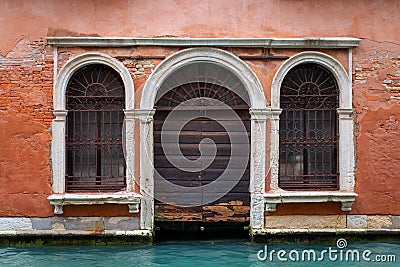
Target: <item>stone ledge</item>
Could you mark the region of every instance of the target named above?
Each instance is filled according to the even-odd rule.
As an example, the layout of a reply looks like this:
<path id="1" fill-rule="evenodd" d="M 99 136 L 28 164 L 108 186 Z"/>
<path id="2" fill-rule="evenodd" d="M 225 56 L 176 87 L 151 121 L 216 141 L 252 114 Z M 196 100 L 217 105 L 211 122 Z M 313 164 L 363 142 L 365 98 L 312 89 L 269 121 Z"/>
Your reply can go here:
<path id="1" fill-rule="evenodd" d="M 400 234 L 400 229 L 354 229 L 338 228 L 334 229 L 330 228 L 324 229 L 306 229 L 300 228 L 302 229 L 273 229 L 253 230 L 252 233 L 254 235 L 268 235 L 291 234 L 373 234 L 371 235 L 378 234 Z"/>
<path id="2" fill-rule="evenodd" d="M 93 232 L 114 231 L 132 231 L 139 230 L 139 222 L 140 218 L 137 216 L 130 216 L 124 217 L 120 216 L 116 217 L 70 217 L 55 216 L 51 217 L 7 217 L 0 217 L 0 232 L 9 231 L 64 231 L 89 231 Z"/>
<path id="3" fill-rule="evenodd" d="M 266 211 L 271 212 L 276 211 L 276 205 L 282 203 L 312 203 L 335 202 L 341 202 L 341 207 L 342 211 L 350 211 L 353 203 L 357 194 L 353 192 L 331 191 L 315 191 L 311 192 L 295 191 L 290 192 L 288 191 L 283 191 L 281 192 L 268 192 L 264 194 L 264 198 L 266 206 Z"/>
<path id="4" fill-rule="evenodd" d="M 164 46 L 187 47 L 197 47 L 201 46 L 214 47 L 242 47 L 275 48 L 347 48 L 357 47 L 361 40 L 356 38 L 344 37 L 314 38 L 165 38 L 141 38 L 119 37 L 47 37 L 47 44 L 60 47 L 120 47 L 143 46 Z"/>
<path id="5" fill-rule="evenodd" d="M 253 230 L 251 233 L 251 238 L 254 243 L 266 243 L 273 244 L 286 243 L 325 244 L 335 244 L 339 238 L 345 238 L 348 242 L 367 241 L 389 241 L 387 240 L 395 241 L 399 240 L 400 229 L 383 230 L 379 229 L 343 229 L 339 228 L 335 229 L 314 229 L 273 229 Z"/>
<path id="6" fill-rule="evenodd" d="M 35 230 L 31 231 L 21 230 L 13 231 L 0 231 L 0 245 L 12 246 L 19 245 L 27 246 L 54 245 L 138 245 L 153 244 L 153 233 L 148 230 L 135 230 L 125 231 L 117 230 L 93 231 L 71 230 Z"/>
<path id="7" fill-rule="evenodd" d="M 94 231 L 74 230 L 8 230 L 6 231 L 0 231 L 0 236 L 21 235 L 31 236 L 52 235 L 75 235 L 79 236 L 86 235 L 104 235 L 127 236 L 145 236 L 149 237 L 152 236 L 152 232 L 149 230 L 131 230 L 127 231 L 119 230 L 106 230 L 98 232 Z"/>
<path id="8" fill-rule="evenodd" d="M 54 194 L 48 197 L 51 205 L 54 205 L 54 214 L 63 214 L 63 206 L 68 205 L 88 205 L 111 204 L 127 204 L 129 207 L 129 213 L 139 213 L 139 208 L 140 200 L 142 196 L 140 194 L 132 193 L 124 193 L 102 194 L 75 194 L 67 193 L 65 194 Z"/>

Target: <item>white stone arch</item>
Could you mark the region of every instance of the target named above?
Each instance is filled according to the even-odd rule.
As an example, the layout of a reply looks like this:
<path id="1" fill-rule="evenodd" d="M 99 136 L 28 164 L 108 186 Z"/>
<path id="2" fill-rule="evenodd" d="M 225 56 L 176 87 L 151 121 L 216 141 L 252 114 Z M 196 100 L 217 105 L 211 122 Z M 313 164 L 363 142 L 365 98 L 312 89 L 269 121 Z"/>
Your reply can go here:
<path id="1" fill-rule="evenodd" d="M 216 64 L 228 70 L 241 80 L 249 95 L 250 101 L 250 105 L 252 109 L 266 109 L 266 102 L 260 81 L 253 71 L 240 59 L 236 56 L 230 53 L 220 49 L 210 48 L 191 48 L 183 50 L 172 55 L 166 59 L 156 67 L 144 86 L 140 105 L 140 109 L 153 109 L 155 102 L 156 95 L 158 90 L 166 79 L 177 70 L 189 64 L 193 64 L 197 62 L 204 62 Z"/>
<path id="2" fill-rule="evenodd" d="M 331 201 L 342 202 L 342 211 L 349 211 L 356 195 L 354 192 L 355 177 L 354 176 L 355 152 L 353 127 L 354 127 L 352 103 L 352 85 L 351 80 L 343 66 L 334 58 L 324 53 L 322 52 L 302 52 L 291 57 L 282 64 L 274 76 L 271 89 L 271 103 L 270 164 L 270 170 L 271 176 L 270 185 L 271 191 L 265 195 L 266 205 L 267 211 L 275 211 L 277 203 L 302 202 L 324 202 Z M 339 107 L 337 111 L 339 118 L 339 191 L 309 192 L 285 191 L 279 188 L 278 184 L 279 166 L 279 116 L 282 110 L 280 108 L 280 90 L 283 79 L 292 68 L 300 64 L 309 63 L 319 64 L 332 73 L 338 83 L 339 91 Z"/>
<path id="3" fill-rule="evenodd" d="M 187 65 L 203 62 L 215 64 L 226 69 L 238 78 L 242 83 L 248 94 L 250 103 L 251 125 L 250 185 L 251 201 L 250 222 L 252 229 L 263 229 L 264 208 L 263 194 L 265 190 L 265 160 L 266 128 L 266 119 L 269 114 L 269 109 L 266 108 L 266 102 L 261 83 L 256 75 L 243 61 L 233 54 L 220 49 L 203 47 L 201 48 L 191 48 L 180 51 L 170 56 L 157 66 L 146 82 L 143 88 L 140 104 L 140 109 L 135 111 L 136 117 L 141 121 L 140 140 L 141 138 L 140 151 L 140 183 L 141 193 L 143 196 L 141 204 L 141 229 L 152 229 L 154 220 L 154 184 L 153 177 L 154 173 L 153 158 L 153 123 L 154 107 L 157 93 L 167 78 L 178 70 Z"/>
<path id="4" fill-rule="evenodd" d="M 139 200 L 132 195 L 134 188 L 133 166 L 134 162 L 134 86 L 132 78 L 127 68 L 120 62 L 116 59 L 104 53 L 86 53 L 77 56 L 69 60 L 61 69 L 56 79 L 53 94 L 53 104 L 54 108 L 53 113 L 55 116 L 52 123 L 52 138 L 51 151 L 52 173 L 52 193 L 56 194 L 49 197 L 50 203 L 55 205 L 55 214 L 63 214 L 62 207 L 66 203 L 73 204 L 118 203 L 130 205 L 130 212 L 138 212 L 138 203 L 133 204 Z M 125 89 L 125 133 L 125 148 L 126 170 L 127 187 L 125 192 L 116 197 L 104 194 L 93 195 L 75 194 L 65 194 L 66 146 L 65 147 L 66 118 L 68 111 L 66 108 L 66 90 L 71 77 L 78 69 L 91 64 L 100 64 L 108 66 L 115 70 L 121 76 Z"/>
<path id="5" fill-rule="evenodd" d="M 284 78 L 291 69 L 297 65 L 307 63 L 311 63 L 318 64 L 324 67 L 333 74 L 338 84 L 339 90 L 339 108 L 344 109 L 352 109 L 352 99 L 351 82 L 345 69 L 337 60 L 330 56 L 324 53 L 318 52 L 302 52 L 291 57 L 280 66 L 273 79 L 271 90 L 271 109 L 280 109 L 280 90 L 281 84 Z"/>
<path id="6" fill-rule="evenodd" d="M 53 97 L 54 110 L 66 110 L 66 90 L 69 80 L 74 73 L 79 69 L 85 66 L 92 64 L 101 64 L 106 65 L 114 69 L 121 77 L 123 81 L 125 88 L 125 109 L 130 110 L 134 109 L 134 86 L 132 78 L 128 70 L 121 62 L 114 58 L 106 54 L 102 53 L 85 53 L 71 59 L 63 66 L 59 73 L 55 82 Z"/>

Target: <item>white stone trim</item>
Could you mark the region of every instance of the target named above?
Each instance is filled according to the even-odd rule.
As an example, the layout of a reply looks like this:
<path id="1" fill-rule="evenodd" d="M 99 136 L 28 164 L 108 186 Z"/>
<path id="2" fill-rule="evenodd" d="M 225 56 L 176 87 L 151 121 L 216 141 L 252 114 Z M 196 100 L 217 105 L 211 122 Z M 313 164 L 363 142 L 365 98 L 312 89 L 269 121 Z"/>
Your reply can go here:
<path id="1" fill-rule="evenodd" d="M 264 205 L 263 194 L 265 190 L 265 166 L 266 122 L 268 111 L 265 98 L 260 81 L 253 71 L 241 60 L 234 55 L 223 50 L 212 48 L 191 48 L 183 50 L 172 55 L 158 65 L 145 83 L 143 90 L 140 106 L 141 110 L 136 110 L 136 116 L 141 121 L 140 176 L 141 195 L 143 194 L 141 209 L 141 229 L 152 229 L 154 218 L 154 179 L 153 150 L 153 119 L 155 99 L 158 91 L 162 86 L 164 81 L 179 69 L 184 66 L 201 62 L 213 63 L 222 67 L 228 70 L 234 75 L 241 80 L 249 96 L 250 103 L 251 121 L 251 158 L 250 176 L 251 206 L 250 223 L 253 229 L 260 229 L 263 227 Z"/>
<path id="2" fill-rule="evenodd" d="M 103 194 L 82 194 L 74 193 L 75 194 L 68 193 L 65 194 L 54 194 L 48 197 L 51 205 L 55 206 L 54 213 L 57 214 L 63 214 L 63 206 L 68 205 L 88 205 L 111 204 L 127 204 L 129 207 L 129 213 L 139 213 L 139 206 L 141 195 L 133 193 L 117 193 L 109 194 L 111 193 Z"/>
<path id="3" fill-rule="evenodd" d="M 132 78 L 128 70 L 121 62 L 114 58 L 106 54 L 102 53 L 86 53 L 75 57 L 68 61 L 63 67 L 60 71 L 55 82 L 55 86 L 53 94 L 53 100 L 54 110 L 66 110 L 66 99 L 65 95 L 68 82 L 72 75 L 80 68 L 87 65 L 94 64 L 103 64 L 108 66 L 112 68 L 119 73 L 123 81 L 125 88 L 125 109 L 129 110 L 134 108 L 134 86 Z"/>
<path id="4" fill-rule="evenodd" d="M 55 81 L 57 80 L 58 70 L 58 48 L 59 47 L 55 46 L 53 48 L 53 92 L 55 92 L 55 88 L 56 84 Z"/>
<path id="5" fill-rule="evenodd" d="M 271 110 L 273 110 L 271 117 L 271 138 L 270 142 L 271 150 L 270 162 L 271 178 L 270 186 L 271 190 L 264 195 L 267 207 L 270 211 L 274 211 L 276 204 L 280 203 L 297 202 L 316 202 L 337 201 L 342 202 L 342 210 L 349 211 L 356 195 L 354 192 L 354 186 L 355 182 L 354 171 L 355 166 L 354 125 L 352 114 L 352 83 L 347 71 L 336 59 L 326 54 L 319 52 L 303 52 L 293 56 L 283 63 L 276 73 L 273 80 L 271 91 Z M 297 65 L 304 63 L 313 63 L 321 65 L 327 69 L 334 75 L 339 87 L 339 106 L 338 110 L 339 120 L 339 169 L 340 173 L 339 182 L 339 191 L 325 192 L 320 192 L 316 195 L 304 194 L 301 192 L 286 192 L 278 187 L 279 159 L 279 116 L 281 111 L 280 106 L 280 90 L 281 84 L 284 78 L 291 69 Z M 276 194 L 280 194 L 279 201 L 275 200 Z M 347 199 L 352 196 L 352 201 Z M 320 195 L 325 193 L 325 196 Z"/>
<path id="6" fill-rule="evenodd" d="M 350 48 L 348 50 L 348 77 L 350 78 L 352 77 L 353 65 L 353 50 L 354 49 Z"/>
<path id="7" fill-rule="evenodd" d="M 65 157 L 66 151 L 65 137 L 66 127 L 66 122 L 67 110 L 54 110 L 53 113 L 55 117 L 52 122 L 52 143 L 51 147 L 52 179 L 52 192 L 58 194 L 65 192 L 65 179 L 66 161 Z"/>
<path id="8" fill-rule="evenodd" d="M 273 79 L 271 90 L 271 109 L 280 109 L 280 90 L 281 84 L 283 80 L 286 75 L 291 69 L 297 65 L 304 63 L 313 63 L 318 64 L 326 68 L 333 74 L 335 78 L 338 83 L 339 89 L 339 107 L 342 108 L 352 109 L 352 87 L 351 80 L 348 75 L 346 70 L 341 64 L 341 63 L 332 57 L 324 53 L 318 52 L 302 52 L 291 57 L 283 63 L 276 73 Z"/>
<path id="9" fill-rule="evenodd" d="M 191 47 L 195 46 L 226 47 L 251 47 L 274 48 L 327 48 L 334 49 L 355 47 L 359 45 L 360 39 L 347 37 L 309 38 L 169 38 L 165 37 L 153 38 L 110 37 L 47 37 L 47 43 L 50 45 L 62 47 L 77 47 L 81 46 L 100 47 L 120 47 L 143 46 L 168 46 Z"/>
<path id="10" fill-rule="evenodd" d="M 251 195 L 250 212 L 250 225 L 252 229 L 262 229 L 264 226 L 264 202 L 263 195 L 265 191 L 265 172 L 266 140 L 266 123 L 269 113 L 269 109 L 256 109 L 250 108 L 251 122 L 251 142 L 250 165 L 250 186 L 249 190 Z"/>
<path id="11" fill-rule="evenodd" d="M 153 142 L 153 118 L 155 111 L 154 109 L 139 109 L 135 111 L 135 116 L 140 122 L 140 192 L 143 197 L 141 204 L 140 225 L 140 229 L 145 229 L 150 230 L 153 228 L 154 218 L 154 165 Z"/>
<path id="12" fill-rule="evenodd" d="M 270 190 L 273 191 L 279 190 L 278 184 L 279 166 L 279 117 L 282 111 L 281 109 L 271 109 L 270 116 L 270 164 L 269 168 L 270 172 Z"/>
<path id="13" fill-rule="evenodd" d="M 266 205 L 266 211 L 271 212 L 276 211 L 276 205 L 282 203 L 303 203 L 307 202 L 312 203 L 319 202 L 317 203 L 326 202 L 341 202 L 342 206 L 341 207 L 342 211 L 350 211 L 353 203 L 357 194 L 353 192 L 327 191 L 294 192 L 282 191 L 283 192 L 269 193 L 264 194 L 265 201 Z"/>
<path id="14" fill-rule="evenodd" d="M 125 160 L 126 162 L 126 182 L 127 186 L 126 191 L 129 192 L 133 192 L 135 189 L 134 166 L 134 146 L 135 142 L 134 138 L 135 132 L 135 114 L 134 110 L 129 110 L 125 109 L 124 112 L 125 118 L 124 122 L 125 138 L 123 138 Z"/>
<path id="15" fill-rule="evenodd" d="M 66 105 L 66 90 L 69 80 L 75 71 L 84 66 L 91 64 L 101 64 L 109 66 L 119 73 L 123 81 L 125 88 L 125 126 L 126 148 L 125 146 L 127 171 L 126 175 L 127 181 L 127 185 L 126 192 L 132 192 L 134 189 L 134 173 L 133 169 L 134 161 L 134 123 L 132 111 L 134 108 L 134 86 L 132 78 L 127 68 L 120 62 L 116 59 L 108 55 L 100 53 L 85 53 L 70 60 L 65 64 L 57 76 L 57 78 L 54 82 L 53 101 L 54 110 L 53 113 L 55 116 L 52 123 L 52 137 L 51 152 L 52 174 L 52 193 L 56 195 L 49 196 L 49 200 L 54 203 L 55 199 L 58 199 L 58 194 L 63 194 L 65 193 L 66 147 L 65 149 L 66 119 L 67 114 Z M 85 204 L 91 204 L 88 202 L 99 203 L 99 201 L 89 197 Z M 60 207 L 56 207 L 56 212 L 61 212 Z"/>
<path id="16" fill-rule="evenodd" d="M 337 112 L 339 116 L 339 160 L 340 182 L 339 186 L 340 190 L 345 191 L 353 192 L 355 185 L 355 157 L 354 134 L 354 129 L 353 110 L 348 108 L 338 108 Z"/>

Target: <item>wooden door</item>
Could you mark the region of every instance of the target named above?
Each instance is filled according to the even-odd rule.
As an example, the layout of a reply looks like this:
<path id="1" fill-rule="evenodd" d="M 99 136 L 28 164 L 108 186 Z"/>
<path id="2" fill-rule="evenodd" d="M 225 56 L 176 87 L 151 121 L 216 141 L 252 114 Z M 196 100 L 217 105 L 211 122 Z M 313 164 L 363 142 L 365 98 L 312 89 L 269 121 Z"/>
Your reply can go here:
<path id="1" fill-rule="evenodd" d="M 155 216 L 155 221 L 206 222 L 249 222 L 250 202 L 249 186 L 250 120 L 248 106 L 245 101 L 234 92 L 220 85 L 201 82 L 195 82 L 181 85 L 168 91 L 157 101 L 154 122 Z M 183 126 L 175 128 L 170 126 L 175 124 Z M 185 106 L 177 112 L 177 106 Z M 237 87 L 235 91 L 243 95 Z M 185 205 L 179 205 L 182 199 Z M 232 127 L 239 124 L 241 128 Z"/>
<path id="2" fill-rule="evenodd" d="M 199 117 L 187 122 L 180 132 L 163 132 L 167 135 L 179 135 L 179 151 L 169 151 L 172 144 L 161 141 L 161 134 L 164 122 L 170 111 L 164 111 L 158 110 L 155 115 L 154 126 L 154 158 L 155 170 L 159 175 L 155 175 L 155 219 L 159 221 L 180 221 L 225 222 L 244 222 L 249 221 L 249 208 L 250 204 L 249 185 L 249 143 L 250 122 L 248 110 L 235 110 L 246 130 L 245 132 L 230 132 L 234 135 L 245 135 L 246 142 L 234 144 L 240 147 L 243 154 L 231 156 L 231 141 L 228 133 L 222 125 L 234 123 L 234 117 L 230 122 L 228 117 L 225 121 L 217 121 L 207 118 L 207 110 L 196 111 Z M 234 167 L 236 161 L 246 161 L 245 170 L 229 168 L 232 175 L 232 181 L 219 182 L 210 188 L 204 189 L 205 185 L 217 180 L 225 171 L 231 159 Z M 158 179 L 164 179 L 174 184 L 186 187 L 201 187 L 198 193 L 185 193 L 170 187 L 163 187 Z M 208 138 L 214 141 L 217 150 L 215 155 L 205 149 L 202 155 L 199 149 L 199 142 Z M 184 170 L 173 165 L 170 161 L 177 162 L 182 155 L 189 160 L 198 160 L 201 154 L 203 160 L 199 161 L 195 166 L 184 166 Z M 193 203 L 190 207 L 183 207 L 169 203 L 168 198 L 174 195 Z M 212 202 L 202 203 L 207 199 L 212 199 L 217 195 L 224 195 Z M 237 184 L 228 192 L 226 186 L 230 186 L 231 182 Z M 179 119 L 186 120 L 184 114 Z M 214 144 L 208 143 L 206 147 Z"/>

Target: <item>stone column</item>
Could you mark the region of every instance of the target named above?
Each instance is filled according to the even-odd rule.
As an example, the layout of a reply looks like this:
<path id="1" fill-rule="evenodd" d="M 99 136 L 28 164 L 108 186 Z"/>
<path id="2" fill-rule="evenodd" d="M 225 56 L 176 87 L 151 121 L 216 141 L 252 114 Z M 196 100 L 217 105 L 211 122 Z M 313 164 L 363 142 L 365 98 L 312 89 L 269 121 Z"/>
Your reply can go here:
<path id="1" fill-rule="evenodd" d="M 126 176 L 127 188 L 127 192 L 134 192 L 134 181 L 135 183 L 134 174 L 134 143 L 135 121 L 135 114 L 134 110 L 128 109 L 130 110 L 124 110 L 125 119 L 124 122 L 123 135 L 124 133 L 123 144 L 124 153 L 126 164 Z"/>
<path id="2" fill-rule="evenodd" d="M 271 179 L 270 183 L 270 187 L 271 191 L 275 191 L 279 190 L 278 184 L 279 180 L 279 117 L 282 111 L 281 109 L 271 109 L 269 114 L 270 120 L 270 128 L 271 126 L 270 133 L 270 175 L 271 173 L 270 179 Z"/>
<path id="3" fill-rule="evenodd" d="M 52 134 L 51 153 L 52 175 L 52 193 L 57 194 L 61 194 L 65 192 L 65 183 L 66 161 L 65 156 L 66 152 L 65 147 L 66 122 L 67 110 L 54 110 L 53 113 L 55 117 L 52 122 Z"/>
<path id="4" fill-rule="evenodd" d="M 152 230 L 153 226 L 154 218 L 154 166 L 153 143 L 153 116 L 156 110 L 152 109 L 147 110 L 136 110 L 135 113 L 136 118 L 140 120 L 140 192 L 142 196 L 141 202 L 140 215 L 140 228 L 144 230 Z"/>
<path id="5" fill-rule="evenodd" d="M 250 225 L 252 230 L 262 229 L 264 225 L 264 203 L 265 181 L 266 172 L 265 171 L 266 145 L 266 121 L 268 113 L 268 109 L 250 109 L 251 121 L 251 143 L 250 166 L 250 192 L 251 196 L 250 213 Z"/>
<path id="6" fill-rule="evenodd" d="M 355 165 L 354 158 L 354 128 L 352 115 L 353 111 L 352 109 L 342 108 L 337 109 L 339 117 L 339 156 L 340 188 L 341 191 L 354 191 L 354 169 Z"/>

